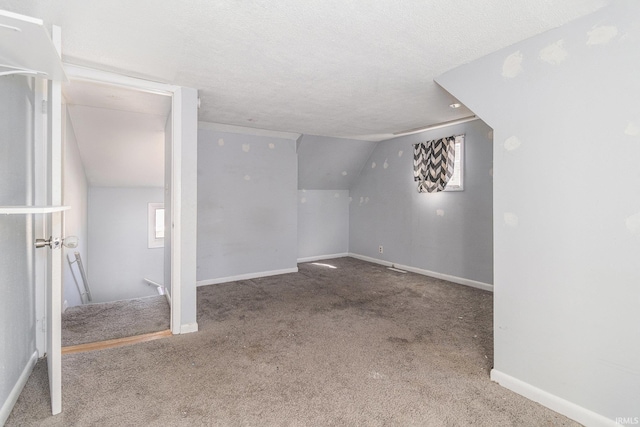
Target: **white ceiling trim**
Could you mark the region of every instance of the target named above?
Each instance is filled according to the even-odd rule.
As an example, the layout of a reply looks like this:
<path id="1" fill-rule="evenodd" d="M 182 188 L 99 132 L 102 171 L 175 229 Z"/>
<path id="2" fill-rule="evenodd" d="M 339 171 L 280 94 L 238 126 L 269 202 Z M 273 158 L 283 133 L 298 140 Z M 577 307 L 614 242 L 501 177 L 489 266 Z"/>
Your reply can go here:
<path id="1" fill-rule="evenodd" d="M 267 137 L 285 139 L 297 141 L 301 134 L 297 133 L 277 131 L 255 128 L 232 125 L 200 121 L 199 121 L 197 126 L 201 129 L 223 132 Z"/>
<path id="2" fill-rule="evenodd" d="M 92 82 L 98 82 L 150 93 L 168 96 L 172 96 L 177 90 L 179 86 L 131 77 L 123 75 L 76 65 L 64 62 L 63 65 L 65 72 L 70 80 L 78 80 Z"/>

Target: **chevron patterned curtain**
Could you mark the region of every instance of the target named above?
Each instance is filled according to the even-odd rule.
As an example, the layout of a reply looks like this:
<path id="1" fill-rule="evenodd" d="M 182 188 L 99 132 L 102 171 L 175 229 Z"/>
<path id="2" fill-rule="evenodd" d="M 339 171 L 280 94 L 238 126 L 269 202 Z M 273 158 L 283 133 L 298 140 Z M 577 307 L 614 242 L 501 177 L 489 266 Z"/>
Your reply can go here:
<path id="1" fill-rule="evenodd" d="M 429 193 L 442 191 L 453 174 L 455 161 L 455 136 L 440 139 L 428 141 L 414 145 L 414 179 L 418 184 L 418 192 L 422 193 L 427 192 Z"/>

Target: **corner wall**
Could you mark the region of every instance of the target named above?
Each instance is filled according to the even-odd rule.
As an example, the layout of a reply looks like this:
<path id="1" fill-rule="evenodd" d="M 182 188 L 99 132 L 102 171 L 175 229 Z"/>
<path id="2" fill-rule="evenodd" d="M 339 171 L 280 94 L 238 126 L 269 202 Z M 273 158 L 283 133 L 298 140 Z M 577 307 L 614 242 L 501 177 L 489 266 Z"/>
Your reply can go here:
<path id="1" fill-rule="evenodd" d="M 298 261 L 302 263 L 306 260 L 319 259 L 334 256 L 345 256 L 349 251 L 349 190 L 298 190 Z"/>
<path id="2" fill-rule="evenodd" d="M 309 135 L 303 135 L 298 142 L 298 179 L 297 183 L 298 193 L 298 260 L 302 262 L 336 256 L 345 256 L 349 251 L 349 229 L 350 189 L 357 180 L 360 173 L 377 142 Z"/>
<path id="3" fill-rule="evenodd" d="M 499 383 L 587 425 L 614 425 L 615 419 L 640 419 L 640 370 L 640 271 L 638 264 L 640 250 L 640 180 L 638 161 L 640 157 L 640 36 L 640 2 L 618 1 L 594 14 L 522 42 L 444 74 L 436 81 L 494 127 L 494 228 L 495 264 L 494 325 L 495 357 L 492 378 Z"/>
<path id="4" fill-rule="evenodd" d="M 383 141 L 378 144 L 350 191 L 351 198 L 349 227 L 350 233 L 349 252 L 389 263 L 398 264 L 418 269 L 488 285 L 493 284 L 492 252 L 492 131 L 480 120 Z M 413 181 L 413 144 L 423 141 L 465 133 L 464 192 L 417 193 L 417 184 Z M 379 254 L 379 246 L 383 246 L 383 253 Z"/>
<path id="5" fill-rule="evenodd" d="M 201 123 L 198 130 L 198 185 L 197 274 L 198 286 L 232 280 L 239 277 L 297 271 L 297 168 L 296 141 L 291 139 L 224 132 L 212 129 Z"/>

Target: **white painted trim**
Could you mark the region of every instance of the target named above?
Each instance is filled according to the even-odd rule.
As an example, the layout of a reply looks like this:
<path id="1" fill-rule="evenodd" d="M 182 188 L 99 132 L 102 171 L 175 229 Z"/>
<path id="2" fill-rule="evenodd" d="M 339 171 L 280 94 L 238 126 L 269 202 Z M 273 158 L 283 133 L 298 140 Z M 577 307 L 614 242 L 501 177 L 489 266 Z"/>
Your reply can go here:
<path id="1" fill-rule="evenodd" d="M 190 323 L 181 325 L 180 332 L 182 334 L 197 332 L 198 330 L 198 324 L 199 323 L 195 322 L 194 323 Z"/>
<path id="2" fill-rule="evenodd" d="M 45 25 L 44 24 L 42 19 L 40 19 L 8 11 L 4 10 L 0 10 L 0 16 L 2 16 L 27 22 L 41 26 Z"/>
<path id="3" fill-rule="evenodd" d="M 34 127 L 34 158 L 33 171 L 35 188 L 34 199 L 34 204 L 43 206 L 47 204 L 47 197 L 48 191 L 47 187 L 49 165 L 48 164 L 48 118 L 46 112 L 46 108 L 48 97 L 47 84 L 44 79 L 35 78 Z M 35 289 L 36 347 L 39 353 L 39 357 L 44 357 L 46 353 L 46 295 L 47 283 L 46 285 L 48 255 L 46 251 L 35 251 L 34 257 L 35 267 Z M 35 215 L 34 220 L 34 238 L 46 238 L 50 236 L 47 232 L 47 215 Z"/>
<path id="4" fill-rule="evenodd" d="M 171 160 L 171 185 L 170 216 L 173 226 L 169 232 L 171 233 L 171 246 L 170 250 L 171 254 L 171 291 L 172 295 L 171 316 L 171 329 L 173 334 L 180 334 L 182 325 L 181 319 L 181 229 L 179 225 L 181 222 L 181 191 L 182 155 L 182 91 L 179 87 L 174 93 L 172 99 L 172 137 Z"/>
<path id="5" fill-rule="evenodd" d="M 287 139 L 297 141 L 301 136 L 301 134 L 297 133 L 277 131 L 255 128 L 216 123 L 200 121 L 198 121 L 198 129 L 208 130 L 231 133 L 236 133 L 248 135 L 270 137 L 274 138 Z"/>
<path id="6" fill-rule="evenodd" d="M 71 209 L 71 206 L 0 206 L 0 214 L 44 214 L 48 213 L 59 212 Z"/>
<path id="7" fill-rule="evenodd" d="M 180 86 L 140 79 L 113 73 L 95 69 L 88 68 L 67 63 L 62 64 L 69 80 L 75 80 L 93 82 L 100 82 L 145 92 L 158 94 L 167 96 L 171 96 Z"/>
<path id="8" fill-rule="evenodd" d="M 411 129 L 393 133 L 393 137 L 402 136 L 434 130 L 446 127 L 457 125 L 471 121 L 480 120 L 480 118 L 474 115 L 472 116 L 464 117 L 462 118 L 439 123 L 418 128 Z"/>
<path id="9" fill-rule="evenodd" d="M 340 258 L 349 256 L 349 253 L 336 253 L 338 254 L 333 254 L 323 255 L 308 257 L 298 258 L 297 261 L 299 263 L 311 262 L 316 261 L 330 259 Z"/>
<path id="10" fill-rule="evenodd" d="M 62 328 L 61 324 L 62 290 L 62 250 L 47 249 L 48 259 L 48 273 L 46 297 L 47 323 L 47 360 L 52 416 L 62 412 L 62 363 L 61 342 Z M 62 129 L 63 123 L 62 104 L 63 100 L 61 82 L 55 81 L 49 81 L 48 117 L 49 159 L 50 165 L 48 185 L 50 190 L 48 205 L 58 206 L 62 205 Z M 52 212 L 47 221 L 50 225 L 49 236 L 62 236 L 62 212 Z M 54 25 L 52 28 L 51 39 L 57 51 L 59 60 L 61 52 L 61 28 Z"/>
<path id="11" fill-rule="evenodd" d="M 0 425 L 4 425 L 24 387 L 36 364 L 38 359 L 38 352 L 36 349 L 29 359 L 17 381 L 7 397 L 0 410 Z"/>
<path id="12" fill-rule="evenodd" d="M 135 78 L 100 70 L 83 67 L 66 63 L 62 63 L 69 80 L 91 81 L 129 88 L 140 91 L 168 96 L 172 96 L 172 109 L 171 113 L 172 123 L 171 172 L 172 198 L 170 202 L 171 216 L 174 225 L 171 231 L 171 327 L 173 334 L 181 334 L 181 272 L 181 265 L 182 261 L 181 254 L 181 218 L 182 140 L 182 87 L 174 85 Z M 167 208 L 165 200 L 165 210 Z"/>
<path id="13" fill-rule="evenodd" d="M 244 280 L 248 280 L 257 278 L 266 277 L 284 274 L 294 273 L 298 273 L 298 267 L 293 268 L 252 273 L 226 277 L 220 278 L 203 280 L 197 281 L 196 286 L 204 286 Z"/>
<path id="14" fill-rule="evenodd" d="M 620 426 L 615 421 L 575 404 L 506 374 L 495 369 L 491 369 L 491 380 L 508 389 L 578 422 L 584 425 L 596 427 L 609 427 Z"/>
<path id="15" fill-rule="evenodd" d="M 455 283 L 488 291 L 493 292 L 493 285 L 481 282 L 459 277 L 437 272 L 422 269 L 401 264 L 391 262 L 353 253 L 349 253 L 349 256 L 361 260 L 378 264 L 389 267 L 393 267 L 415 273 Z"/>

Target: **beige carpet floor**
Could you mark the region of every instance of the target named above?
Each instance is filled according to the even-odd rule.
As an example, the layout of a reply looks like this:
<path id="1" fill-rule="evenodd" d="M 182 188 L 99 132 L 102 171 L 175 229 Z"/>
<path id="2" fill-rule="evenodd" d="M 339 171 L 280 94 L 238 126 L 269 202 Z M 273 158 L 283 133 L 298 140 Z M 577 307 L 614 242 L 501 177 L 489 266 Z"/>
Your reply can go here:
<path id="1" fill-rule="evenodd" d="M 322 261 L 337 268 L 300 263 L 298 273 L 198 288 L 198 332 L 120 348 L 63 356 L 63 414 L 50 416 L 45 365 L 39 361 L 8 421 L 7 426 L 414 426 L 575 426 L 574 422 L 491 382 L 488 375 L 492 365 L 492 293 L 409 273 L 403 274 L 350 258 Z"/>
<path id="2" fill-rule="evenodd" d="M 170 308 L 165 296 L 159 295 L 154 296 L 103 303 L 89 304 L 68 308 L 62 315 L 62 345 L 67 346 L 113 339 L 166 330 L 170 328 Z"/>

